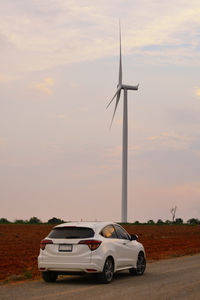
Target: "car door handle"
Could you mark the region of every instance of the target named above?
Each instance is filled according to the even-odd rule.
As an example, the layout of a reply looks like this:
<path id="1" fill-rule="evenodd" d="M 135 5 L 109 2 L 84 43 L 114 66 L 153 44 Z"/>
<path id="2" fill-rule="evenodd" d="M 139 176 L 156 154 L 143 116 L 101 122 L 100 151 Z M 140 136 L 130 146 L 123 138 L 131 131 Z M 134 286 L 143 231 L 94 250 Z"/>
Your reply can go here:
<path id="1" fill-rule="evenodd" d="M 123 245 L 127 245 L 127 243 L 123 243 Z"/>

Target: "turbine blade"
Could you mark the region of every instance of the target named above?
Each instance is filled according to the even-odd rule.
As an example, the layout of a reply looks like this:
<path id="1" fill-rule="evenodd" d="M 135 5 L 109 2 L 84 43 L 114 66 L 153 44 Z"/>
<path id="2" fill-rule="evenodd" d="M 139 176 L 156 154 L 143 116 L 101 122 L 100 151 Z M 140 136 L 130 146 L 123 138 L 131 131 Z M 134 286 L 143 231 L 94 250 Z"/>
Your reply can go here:
<path id="1" fill-rule="evenodd" d="M 121 28 L 120 19 L 119 22 L 119 36 L 120 46 L 120 50 L 119 65 L 119 79 L 118 84 L 121 85 L 122 83 L 122 64 L 121 49 Z"/>
<path id="2" fill-rule="evenodd" d="M 120 87 L 118 87 L 116 92 L 109 103 L 106 107 L 106 110 L 108 108 L 114 99 L 117 95 L 121 89 L 121 85 Z"/>
<path id="3" fill-rule="evenodd" d="M 112 118 L 111 122 L 110 127 L 111 128 L 113 122 L 117 107 L 119 102 L 121 91 L 122 90 L 120 90 L 117 95 L 115 106 Z"/>

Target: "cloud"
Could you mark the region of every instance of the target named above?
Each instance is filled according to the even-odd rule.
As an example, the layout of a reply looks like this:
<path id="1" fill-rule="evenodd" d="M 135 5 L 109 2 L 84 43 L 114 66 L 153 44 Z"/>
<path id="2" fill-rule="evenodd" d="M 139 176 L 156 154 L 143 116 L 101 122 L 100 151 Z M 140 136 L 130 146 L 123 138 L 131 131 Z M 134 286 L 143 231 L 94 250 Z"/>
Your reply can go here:
<path id="1" fill-rule="evenodd" d="M 55 117 L 58 119 L 65 119 L 66 117 L 66 115 L 64 114 L 59 114 Z"/>
<path id="2" fill-rule="evenodd" d="M 0 83 L 7 83 L 13 79 L 14 79 L 13 77 L 12 79 L 7 77 L 7 76 L 0 75 Z"/>
<path id="3" fill-rule="evenodd" d="M 6 80 L 6 78 L 2 76 L 0 76 L 0 82 L 5 82 Z"/>
<path id="4" fill-rule="evenodd" d="M 122 146 L 118 146 L 111 148 L 107 150 L 107 156 L 114 158 L 117 158 L 122 156 Z M 129 144 L 128 149 L 129 154 L 131 154 L 139 151 L 140 149 L 140 147 L 136 145 L 132 146 L 134 145 L 130 145 Z"/>
<path id="5" fill-rule="evenodd" d="M 158 135 L 148 137 L 147 140 L 152 142 L 157 149 L 161 147 L 166 147 L 175 150 L 187 149 L 189 146 L 191 142 L 192 138 L 189 138 L 185 136 L 174 133 L 164 132 L 163 132 Z"/>
<path id="6" fill-rule="evenodd" d="M 123 0 L 117 1 L 117 6 L 115 0 L 107 1 L 90 0 L 82 1 L 73 0 L 65 1 L 60 0 L 54 1 L 20 1 L 20 5 L 16 5 L 14 1 L 9 0 L 0 3 L 1 30 L 2 40 L 5 50 L 9 50 L 4 68 L 4 70 L 12 59 L 12 72 L 40 70 L 48 69 L 61 64 L 68 64 L 74 62 L 89 61 L 118 54 L 118 40 L 117 35 L 118 27 L 116 16 L 121 15 L 122 27 L 122 40 L 124 53 L 141 55 L 146 58 L 153 55 L 156 60 L 159 56 L 165 61 L 172 60 L 176 62 L 195 58 L 195 62 L 199 63 L 200 59 L 199 49 L 200 41 L 199 31 L 200 21 L 200 1 L 184 1 L 181 5 L 179 0 L 168 1 L 165 3 L 156 0 L 148 1 L 144 0 L 138 1 L 127 1 L 125 4 Z M 1 65 L 4 63 L 5 57 L 0 60 Z"/>
<path id="7" fill-rule="evenodd" d="M 156 136 L 152 136 L 147 138 L 147 139 L 152 141 L 156 140 L 160 140 L 164 138 L 165 137 L 170 137 L 170 134 L 167 132 L 162 132 L 160 135 Z"/>
<path id="8" fill-rule="evenodd" d="M 195 95 L 198 97 L 200 97 L 200 88 L 196 88 Z"/>
<path id="9" fill-rule="evenodd" d="M 174 189 L 174 194 L 178 194 L 184 197 L 185 196 L 187 195 L 189 199 L 192 195 L 198 196 L 199 199 L 200 193 L 200 187 L 199 182 L 188 182 L 180 186 L 176 186 Z"/>
<path id="10" fill-rule="evenodd" d="M 54 85 L 54 82 L 52 78 L 45 78 L 41 83 L 37 83 L 35 86 L 35 88 L 49 95 L 53 94 L 52 93 L 51 87 Z"/>

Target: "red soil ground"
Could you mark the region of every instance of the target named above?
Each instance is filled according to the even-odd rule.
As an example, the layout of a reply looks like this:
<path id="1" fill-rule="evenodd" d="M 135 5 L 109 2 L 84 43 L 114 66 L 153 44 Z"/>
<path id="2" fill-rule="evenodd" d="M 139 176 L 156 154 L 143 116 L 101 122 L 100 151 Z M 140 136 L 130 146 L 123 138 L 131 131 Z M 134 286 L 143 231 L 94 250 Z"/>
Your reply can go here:
<path id="1" fill-rule="evenodd" d="M 3 281 L 7 279 L 18 278 L 22 279 L 29 278 L 34 278 L 41 274 L 37 271 L 37 258 L 39 251 L 40 240 L 44 238 L 48 234 L 52 227 L 51 225 L 18 225 L 12 224 L 4 225 L 0 224 L 0 281 Z M 139 241 L 142 242 L 145 248 L 147 256 L 147 261 L 192 254 L 200 253 L 200 226 L 179 225 L 126 225 L 125 228 L 129 233 L 136 233 L 139 237 Z"/>

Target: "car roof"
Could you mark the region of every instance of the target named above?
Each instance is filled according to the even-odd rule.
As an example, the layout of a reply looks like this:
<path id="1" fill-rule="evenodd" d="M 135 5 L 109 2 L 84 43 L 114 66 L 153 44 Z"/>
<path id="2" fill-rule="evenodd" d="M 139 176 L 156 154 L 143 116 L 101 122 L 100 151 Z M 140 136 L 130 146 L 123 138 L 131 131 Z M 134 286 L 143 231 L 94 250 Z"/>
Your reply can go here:
<path id="1" fill-rule="evenodd" d="M 54 228 L 65 227 L 87 227 L 91 228 L 95 230 L 101 229 L 108 225 L 115 224 L 117 223 L 111 222 L 98 221 L 92 222 L 80 221 L 78 222 L 69 222 L 60 224 L 54 227 Z"/>

